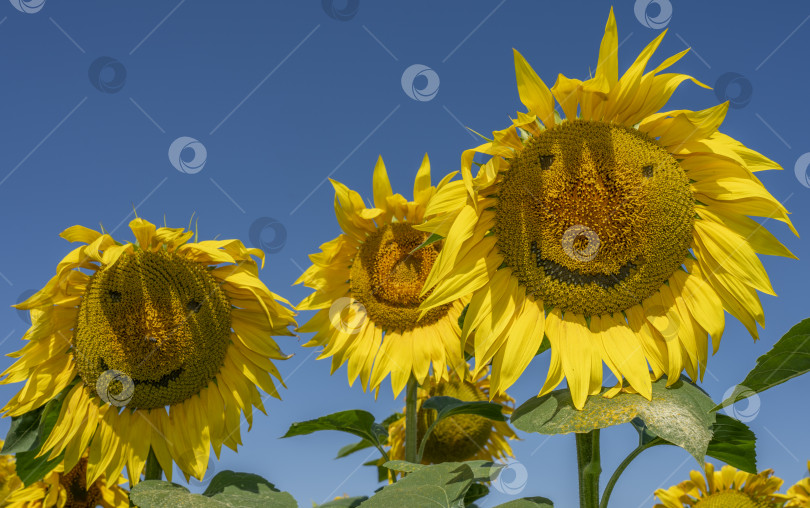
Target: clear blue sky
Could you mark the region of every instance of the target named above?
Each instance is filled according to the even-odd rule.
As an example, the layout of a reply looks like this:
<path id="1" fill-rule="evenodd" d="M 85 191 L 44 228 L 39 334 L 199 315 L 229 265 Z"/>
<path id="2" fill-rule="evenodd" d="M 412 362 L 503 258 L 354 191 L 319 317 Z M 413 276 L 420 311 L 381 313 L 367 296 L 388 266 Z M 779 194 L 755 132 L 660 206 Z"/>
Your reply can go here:
<path id="1" fill-rule="evenodd" d="M 394 189 L 410 197 L 414 174 L 425 151 L 431 155 L 435 179 L 459 167 L 460 152 L 477 143 L 461 124 L 483 133 L 502 128 L 520 106 L 516 90 L 511 48 L 518 48 L 549 85 L 559 72 L 583 78 L 594 65 L 610 2 L 485 1 L 335 2 L 331 18 L 319 0 L 284 2 L 145 1 L 136 3 L 46 1 L 38 12 L 22 13 L 10 1 L 0 2 L 0 213 L 4 246 L 0 257 L 0 352 L 17 350 L 27 325 L 12 305 L 24 292 L 43 286 L 70 245 L 56 235 L 67 226 L 102 224 L 129 239 L 127 225 L 134 203 L 141 217 L 180 226 L 196 212 L 202 238 L 249 238 L 252 223 L 265 217 L 275 219 L 260 238 L 274 250 L 261 277 L 273 290 L 298 303 L 309 291 L 290 285 L 307 265 L 307 255 L 338 233 L 328 175 L 370 197 L 372 168 L 379 153 L 385 158 Z M 657 5 L 648 6 L 649 24 L 667 23 L 670 31 L 656 57 L 656 63 L 690 45 L 695 49 L 674 68 L 713 85 L 729 71 L 741 75 L 718 92 L 736 99 L 722 130 L 781 163 L 786 170 L 760 175 L 773 194 L 787 205 L 800 232 L 809 230 L 810 191 L 794 174 L 794 165 L 810 148 L 807 51 L 810 46 L 810 5 L 798 1 L 773 3 L 719 1 L 673 2 L 671 20 L 662 20 Z M 341 494 L 369 494 L 377 487 L 374 471 L 360 466 L 366 453 L 333 462 L 335 451 L 352 437 L 329 433 L 279 441 L 290 423 L 349 408 L 364 408 L 383 418 L 404 405 L 392 397 L 388 380 L 378 400 L 345 382 L 345 367 L 330 378 L 328 361 L 316 361 L 304 337 L 279 339 L 284 350 L 296 356 L 280 365 L 289 386 L 283 401 L 269 400 L 267 417 L 259 417 L 238 455 L 228 452 L 213 468 L 257 472 L 294 495 L 303 506 Z M 758 344 L 730 317 L 719 354 L 710 361 L 703 387 L 718 400 L 790 326 L 809 315 L 806 293 L 810 243 L 792 236 L 784 225 L 767 224 L 803 261 L 764 259 L 778 297 L 762 296 L 767 322 Z M 768 391 L 750 408 L 751 426 L 759 437 L 759 467 L 772 467 L 790 484 L 805 475 L 810 449 L 807 432 L 809 376 Z M 564 507 L 576 505 L 574 437 L 523 435 L 514 452 L 529 474 L 521 496 L 544 495 Z M 682 450 L 674 448 L 648 451 L 632 465 L 615 491 L 613 507 L 651 506 L 653 489 L 682 481 L 697 464 Z M 631 0 L 616 6 L 622 71 L 659 31 L 638 21 Z M 416 101 L 403 92 L 401 76 L 414 63 L 430 67 L 439 78 L 438 92 L 430 100 Z M 168 158 L 170 144 L 183 135 L 198 140 L 207 152 L 204 167 L 178 172 Z M 603 432 L 603 468 L 611 471 L 634 445 L 634 430 L 622 427 Z M 520 402 L 537 393 L 549 360 L 544 356 L 532 364 L 510 393 Z M 699 110 L 719 102 L 715 93 L 686 83 L 669 105 Z M 480 505 L 493 506 L 510 498 L 497 492 Z M 0 399 L 8 400 L 19 386 L 2 386 Z M 424 75 L 416 80 L 417 90 L 429 83 Z M 28 0 L 29 11 L 43 0 Z"/>

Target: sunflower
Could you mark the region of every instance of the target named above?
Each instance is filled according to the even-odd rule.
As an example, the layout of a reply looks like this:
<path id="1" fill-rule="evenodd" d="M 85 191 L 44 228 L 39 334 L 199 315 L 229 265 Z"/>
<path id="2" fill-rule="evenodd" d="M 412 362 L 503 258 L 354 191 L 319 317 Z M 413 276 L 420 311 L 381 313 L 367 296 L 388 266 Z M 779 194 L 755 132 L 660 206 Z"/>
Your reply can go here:
<path id="1" fill-rule="evenodd" d="M 2 383 L 25 382 L 24 388 L 3 407 L 4 416 L 18 416 L 37 408 L 64 392 L 61 410 L 54 428 L 43 444 L 41 453 L 54 459 L 64 454 L 64 469 L 73 470 L 88 447 L 87 482 L 92 484 L 100 477 L 117 478 L 126 464 L 130 481 L 137 483 L 151 448 L 169 480 L 174 461 L 187 477 L 203 478 L 212 445 L 218 458 L 222 444 L 236 450 L 240 440 L 241 413 L 252 425 L 253 406 L 265 411 L 257 386 L 269 394 L 279 397 L 271 375 L 284 385 L 272 360 L 287 359 L 270 336 L 291 334 L 286 327 L 294 323 L 292 311 L 258 279 L 258 266 L 251 256 L 264 257 L 259 249 L 246 249 L 239 240 L 189 242 L 194 233 L 180 228 L 159 228 L 139 217 L 129 223 L 136 243 L 118 244 L 111 235 L 75 225 L 60 235 L 68 241 L 86 244 L 72 250 L 57 266 L 57 273 L 43 288 L 16 308 L 31 310 L 32 325 L 23 338 L 29 343 L 11 356 L 19 359 L 2 374 Z"/>
<path id="2" fill-rule="evenodd" d="M 6 499 L 3 505 L 9 508 L 47 508 L 51 507 L 80 508 L 94 508 L 98 506 L 105 508 L 125 508 L 130 506 L 128 492 L 120 486 L 127 483 L 127 478 L 119 477 L 116 484 L 108 485 L 103 474 L 87 488 L 86 477 L 88 460 L 86 451 L 82 458 L 69 472 L 65 473 L 64 463 L 59 464 L 41 480 L 14 492 Z"/>
<path id="3" fill-rule="evenodd" d="M 321 246 L 321 252 L 310 256 L 312 264 L 296 282 L 317 290 L 298 304 L 298 310 L 317 310 L 316 314 L 297 331 L 316 333 L 305 346 L 325 346 L 319 358 L 332 357 L 332 373 L 348 361 L 348 378 L 351 386 L 359 375 L 363 389 L 379 389 L 380 383 L 390 372 L 393 391 L 398 396 L 412 374 L 420 384 L 427 378 L 430 367 L 441 377 L 446 377 L 447 367 L 461 368 L 464 363 L 459 336 L 458 319 L 465 304 L 464 298 L 452 299 L 434 307 L 420 319 L 419 305 L 424 299 L 420 294 L 427 275 L 442 248 L 442 242 L 430 242 L 428 234 L 413 228 L 423 222 L 427 205 L 438 188 L 431 186 L 429 158 L 425 155 L 414 184 L 414 200 L 409 202 L 399 194 L 393 194 L 382 157 L 378 159 L 373 176 L 374 208 L 367 208 L 358 193 L 332 180 L 336 192 L 335 212 L 343 234 Z M 437 187 L 462 187 L 448 182 L 453 175 L 448 175 Z"/>
<path id="4" fill-rule="evenodd" d="M 5 506 L 4 503 L 11 493 L 18 489 L 23 485 L 16 473 L 15 457 L 11 455 L 0 455 L 0 505 Z M 4 441 L 0 439 L 0 450 L 4 446 Z"/>
<path id="5" fill-rule="evenodd" d="M 810 507 L 810 477 L 805 477 L 787 490 L 787 495 L 791 500 L 784 506 L 789 507 L 797 507 L 806 508 Z M 810 473 L 810 461 L 808 461 L 807 465 L 808 469 Z"/>
<path id="6" fill-rule="evenodd" d="M 441 420 L 428 437 L 421 463 L 426 464 L 475 460 L 498 461 L 514 456 L 507 440 L 517 438 L 507 421 L 493 421 L 477 415 L 457 415 Z M 488 375 L 483 372 L 474 377 L 466 373 L 463 379 L 454 371 L 447 380 L 429 376 L 424 386 L 419 387 L 417 394 L 417 442 L 420 443 L 427 429 L 435 420 L 435 410 L 422 409 L 422 403 L 431 397 L 438 396 L 448 396 L 464 401 L 485 401 L 490 399 L 490 384 Z M 391 460 L 405 460 L 405 416 L 389 424 L 388 428 L 390 449 L 388 453 Z M 513 412 L 514 400 L 506 394 L 498 394 L 491 401 L 502 406 L 502 412 L 508 416 Z"/>
<path id="7" fill-rule="evenodd" d="M 749 508 L 775 508 L 783 506 L 788 497 L 777 493 L 783 482 L 780 478 L 772 476 L 774 470 L 768 469 L 756 475 L 740 471 L 731 466 L 723 466 L 720 472 L 715 472 L 712 463 L 705 463 L 705 478 L 698 470 L 690 472 L 690 479 L 668 489 L 658 489 L 654 493 L 664 504 L 656 504 L 654 508 L 679 508 L 690 507 L 699 508 L 722 507 Z"/>
<path id="8" fill-rule="evenodd" d="M 709 335 L 716 353 L 724 327 L 724 310 L 740 320 L 755 339 L 764 318 L 757 291 L 774 294 L 757 253 L 795 257 L 749 215 L 772 218 L 791 224 L 784 207 L 768 193 L 753 172 L 780 166 L 718 130 L 728 108 L 728 102 L 702 111 L 681 110 L 658 112 L 683 80 L 700 83 L 686 74 L 658 73 L 679 60 L 688 50 L 674 55 L 649 72 L 644 71 L 665 33 L 651 42 L 619 80 L 617 28 L 611 8 L 594 77 L 585 81 L 560 76 L 550 90 L 516 50 L 514 55 L 519 96 L 529 113 L 519 112 L 511 127 L 492 133 L 494 139 L 462 154 L 463 188 L 441 189 L 435 198 L 455 211 L 442 217 L 453 225 L 432 230 L 447 237 L 426 284 L 427 297 L 420 307 L 427 312 L 472 293 L 461 339 L 473 338 L 477 370 L 492 362 L 493 394 L 511 387 L 528 365 L 546 334 L 551 347 L 551 364 L 541 395 L 550 392 L 566 377 L 576 406 L 581 409 L 587 396 L 601 391 L 603 361 L 620 382 L 624 377 L 633 389 L 650 399 L 652 378 L 667 374 L 670 384 L 676 382 L 683 368 L 694 380 L 706 370 Z M 473 179 L 471 166 L 475 152 L 492 155 Z M 555 99 L 566 118 L 555 112 Z"/>

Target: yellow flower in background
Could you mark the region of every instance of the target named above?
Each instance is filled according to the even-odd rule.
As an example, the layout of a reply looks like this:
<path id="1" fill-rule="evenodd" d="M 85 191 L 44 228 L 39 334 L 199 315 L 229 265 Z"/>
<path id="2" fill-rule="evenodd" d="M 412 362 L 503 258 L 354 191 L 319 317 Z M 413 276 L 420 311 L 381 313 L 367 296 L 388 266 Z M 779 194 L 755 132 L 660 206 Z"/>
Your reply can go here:
<path id="1" fill-rule="evenodd" d="M 764 318 L 757 291 L 775 294 L 757 254 L 795 257 L 750 215 L 777 219 L 792 227 L 785 209 L 754 176 L 760 170 L 779 169 L 779 165 L 718 131 L 727 111 L 727 102 L 703 111 L 676 110 L 658 113 L 681 82 L 695 79 L 683 74 L 661 73 L 689 50 L 673 55 L 651 71 L 644 72 L 664 33 L 651 42 L 619 79 L 617 27 L 611 9 L 593 78 L 583 81 L 560 76 L 550 90 L 518 52 L 514 53 L 519 96 L 529 113 L 519 112 L 511 127 L 493 133 L 493 140 L 462 154 L 463 187 L 441 189 L 436 196 L 436 218 L 421 228 L 447 237 L 424 288 L 431 292 L 421 306 L 427 312 L 472 293 L 461 339 L 473 341 L 477 371 L 492 363 L 492 393 L 503 392 L 519 378 L 537 352 L 545 333 L 551 344 L 551 364 L 541 395 L 550 392 L 566 377 L 575 405 L 581 409 L 587 396 L 601 391 L 603 364 L 640 394 L 651 398 L 651 379 L 667 374 L 670 384 L 677 381 L 683 368 L 694 380 L 704 375 L 710 343 L 716 353 L 724 328 L 724 309 L 743 323 L 755 339 Z M 472 178 L 471 165 L 475 152 L 493 156 Z M 555 100 L 564 114 L 564 119 L 555 111 Z"/>
<path id="2" fill-rule="evenodd" d="M 431 185 L 430 164 L 426 154 L 414 180 L 414 201 L 407 201 L 401 194 L 393 194 L 384 163 L 380 156 L 374 170 L 373 179 L 374 208 L 366 208 L 360 195 L 339 182 L 331 181 L 336 191 L 335 212 L 343 234 L 321 246 L 321 252 L 310 256 L 312 264 L 296 282 L 317 290 L 298 305 L 298 310 L 317 310 L 316 314 L 297 331 L 316 333 L 305 347 L 324 346 L 319 358 L 332 357 L 332 373 L 347 361 L 349 385 L 360 377 L 363 389 L 379 389 L 380 384 L 389 373 L 395 397 L 403 388 L 412 373 L 420 384 L 427 378 L 431 364 L 435 373 L 445 377 L 448 366 L 454 369 L 463 368 L 464 362 L 459 336 L 458 319 L 465 304 L 464 298 L 449 300 L 435 307 L 419 320 L 422 286 L 441 249 L 441 242 L 431 243 L 417 250 L 430 236 L 414 227 L 424 221 L 426 207 L 437 189 Z M 438 186 L 438 190 L 448 185 L 449 175 Z"/>
<path id="3" fill-rule="evenodd" d="M 805 477 L 787 490 L 787 495 L 791 500 L 784 506 L 789 507 L 793 507 L 810 508 L 810 477 Z M 810 472 L 810 460 L 807 464 L 808 472 Z"/>
<path id="4" fill-rule="evenodd" d="M 504 460 L 514 455 L 506 439 L 518 439 L 507 421 L 493 421 L 477 415 L 456 415 L 444 419 L 439 422 L 429 436 L 422 459 L 423 464 L 477 460 L 495 461 Z M 417 389 L 417 442 L 420 443 L 428 427 L 435 421 L 436 410 L 422 409 L 422 403 L 431 397 L 438 396 L 448 396 L 464 401 L 490 401 L 490 379 L 484 372 L 473 378 L 467 373 L 462 381 L 457 373 L 452 373 L 448 379 L 427 378 L 426 383 Z M 405 460 L 405 416 L 389 424 L 389 456 L 391 460 Z M 502 412 L 508 416 L 513 412 L 514 400 L 505 393 L 493 396 L 492 402 L 502 405 Z"/>
<path id="5" fill-rule="evenodd" d="M 705 477 L 698 470 L 690 472 L 690 479 L 668 489 L 657 489 L 655 494 L 664 504 L 655 504 L 655 508 L 681 508 L 685 507 L 704 508 L 716 507 L 753 508 L 775 508 L 783 506 L 788 497 L 777 493 L 783 482 L 780 478 L 772 476 L 774 471 L 769 469 L 755 475 L 738 470 L 730 465 L 723 466 L 720 472 L 715 472 L 713 464 L 705 463 Z"/>
<path id="6" fill-rule="evenodd" d="M 187 477 L 203 478 L 212 445 L 218 458 L 222 444 L 236 450 L 239 443 L 241 412 L 252 425 L 252 407 L 264 410 L 258 386 L 268 394 L 279 397 L 272 376 L 284 384 L 272 360 L 287 359 L 270 336 L 291 334 L 286 327 L 295 324 L 292 311 L 279 302 L 288 303 L 267 289 L 258 277 L 258 266 L 251 256 L 264 257 L 259 249 L 246 249 L 239 240 L 190 242 L 194 232 L 156 226 L 140 218 L 129 223 L 137 242 L 120 244 L 109 235 L 76 225 L 60 234 L 66 240 L 85 244 L 72 250 L 58 265 L 56 274 L 45 287 L 16 308 L 31 310 L 32 325 L 23 338 L 28 344 L 12 356 L 18 360 L 2 374 L 2 383 L 24 382 L 26 386 L 3 407 L 4 416 L 18 416 L 38 408 L 65 390 L 61 413 L 41 452 L 54 459 L 64 452 L 64 468 L 72 470 L 88 447 L 87 482 L 93 484 L 99 477 L 117 478 L 125 465 L 131 481 L 137 484 L 151 446 L 168 480 L 175 462 Z"/>
<path id="7" fill-rule="evenodd" d="M 7 498 L 2 506 L 10 508 L 47 508 L 51 507 L 80 508 L 94 508 L 98 506 L 105 508 L 125 508 L 130 506 L 128 492 L 120 486 L 128 482 L 126 478 L 119 476 L 118 481 L 109 486 L 103 473 L 88 489 L 86 480 L 88 459 L 86 451 L 82 458 L 69 472 L 65 473 L 64 463 L 58 465 L 40 481 L 15 491 Z"/>
<path id="8" fill-rule="evenodd" d="M 11 455 L 0 455 L 0 506 L 5 506 L 5 503 L 10 494 L 22 486 L 22 482 L 16 474 L 15 457 Z M 0 439 L 0 448 L 1 450 L 5 442 Z"/>

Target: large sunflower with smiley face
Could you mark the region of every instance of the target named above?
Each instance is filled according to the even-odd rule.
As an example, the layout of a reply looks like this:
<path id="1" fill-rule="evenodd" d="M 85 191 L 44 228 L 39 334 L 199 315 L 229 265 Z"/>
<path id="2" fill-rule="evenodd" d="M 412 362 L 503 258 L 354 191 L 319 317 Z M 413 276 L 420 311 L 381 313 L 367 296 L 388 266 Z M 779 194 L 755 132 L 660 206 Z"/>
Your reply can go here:
<path id="1" fill-rule="evenodd" d="M 492 362 L 492 393 L 497 394 L 512 385 L 526 368 L 547 335 L 551 348 L 551 365 L 541 394 L 549 392 L 566 377 L 576 406 L 581 408 L 587 396 L 601 391 L 603 362 L 621 382 L 624 377 L 634 390 L 650 399 L 651 379 L 666 374 L 673 384 L 684 368 L 694 380 L 705 371 L 710 338 L 716 352 L 724 327 L 724 310 L 741 321 L 755 339 L 764 319 L 757 291 L 774 294 L 757 253 L 793 257 L 762 225 L 747 216 L 773 218 L 791 225 L 784 207 L 764 188 L 754 172 L 780 166 L 718 130 L 727 112 L 727 102 L 702 111 L 677 110 L 658 113 L 681 82 L 695 79 L 683 74 L 661 73 L 689 50 L 674 55 L 650 71 L 644 72 L 664 33 L 651 42 L 619 79 L 617 28 L 611 9 L 593 78 L 583 81 L 560 76 L 550 90 L 518 52 L 514 53 L 519 96 L 529 112 L 519 112 L 511 127 L 493 133 L 493 140 L 463 153 L 461 170 L 466 189 L 453 188 L 436 196 L 441 203 L 455 202 L 455 211 L 436 222 L 453 220 L 450 227 L 433 228 L 447 239 L 426 283 L 425 312 L 472 293 L 462 335 L 474 344 L 477 370 Z M 475 152 L 492 155 L 473 178 L 471 167 Z"/>
<path id="2" fill-rule="evenodd" d="M 63 401 L 58 419 L 41 451 L 53 459 L 63 456 L 64 470 L 72 470 L 89 446 L 86 469 L 88 485 L 105 473 L 106 478 L 117 478 L 125 465 L 132 483 L 137 483 L 151 449 L 170 480 L 173 461 L 188 476 L 203 478 L 212 446 L 218 457 L 223 444 L 235 450 L 240 442 L 241 413 L 252 424 L 252 407 L 264 410 L 259 388 L 278 398 L 274 377 L 283 384 L 273 361 L 286 359 L 271 336 L 291 335 L 287 326 L 294 325 L 293 312 L 259 280 L 257 263 L 251 256 L 265 257 L 260 249 L 248 249 L 238 240 L 190 242 L 195 233 L 179 228 L 158 228 L 139 217 L 130 223 L 136 242 L 120 244 L 110 235 L 79 226 L 70 227 L 60 235 L 70 242 L 83 242 L 58 264 L 55 276 L 43 288 L 16 308 L 31 310 L 32 325 L 23 338 L 28 344 L 11 356 L 18 360 L 2 374 L 2 383 L 25 382 L 24 388 L 3 407 L 4 416 L 18 416 L 38 408 L 62 393 Z"/>
<path id="3" fill-rule="evenodd" d="M 458 320 L 465 303 L 463 298 L 451 300 L 434 308 L 419 320 L 419 304 L 424 300 L 420 293 L 426 278 L 441 249 L 442 242 L 428 242 L 429 235 L 414 228 L 424 221 L 426 207 L 437 189 L 431 185 L 430 166 L 427 154 L 417 174 L 414 185 L 414 200 L 409 202 L 402 195 L 393 193 L 382 157 L 378 159 L 373 176 L 374 208 L 367 208 L 359 194 L 332 180 L 335 191 L 335 212 L 343 234 L 321 246 L 321 252 L 310 256 L 313 265 L 296 281 L 316 290 L 298 305 L 298 310 L 316 310 L 316 314 L 300 328 L 299 332 L 316 332 L 306 347 L 324 346 L 320 358 L 332 357 L 332 373 L 348 360 L 348 376 L 350 385 L 360 376 L 363 389 L 377 389 L 389 372 L 395 397 L 401 391 L 412 374 L 419 383 L 425 382 L 431 367 L 439 378 L 447 378 L 447 366 L 455 370 L 465 367 L 459 336 Z M 459 182 L 447 183 L 453 175 L 448 175 L 437 188 L 460 187 Z"/>

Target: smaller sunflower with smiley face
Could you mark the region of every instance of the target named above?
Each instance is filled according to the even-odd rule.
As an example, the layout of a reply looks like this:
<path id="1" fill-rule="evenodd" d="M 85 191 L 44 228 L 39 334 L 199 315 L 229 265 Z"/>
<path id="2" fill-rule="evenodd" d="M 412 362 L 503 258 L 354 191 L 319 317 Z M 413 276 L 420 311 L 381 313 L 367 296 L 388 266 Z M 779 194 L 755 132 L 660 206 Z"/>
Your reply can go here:
<path id="1" fill-rule="evenodd" d="M 26 346 L 11 356 L 19 359 L 2 374 L 2 383 L 25 382 L 25 387 L 2 408 L 3 416 L 19 416 L 42 406 L 64 391 L 64 400 L 58 420 L 41 450 L 52 459 L 62 456 L 66 471 L 77 465 L 87 448 L 87 482 L 92 483 L 101 476 L 117 478 L 125 465 L 132 483 L 137 483 L 151 449 L 170 481 L 173 462 L 187 475 L 201 479 L 206 471 L 212 445 L 218 458 L 223 444 L 235 451 L 241 442 L 240 427 L 242 412 L 251 425 L 253 406 L 265 412 L 258 387 L 272 396 L 279 397 L 273 378 L 284 384 L 272 360 L 287 359 L 271 336 L 292 335 L 287 326 L 296 324 L 287 301 L 271 292 L 258 277 L 259 267 L 253 257 L 264 259 L 263 251 L 246 247 L 238 240 L 190 242 L 195 233 L 181 228 L 158 227 L 138 217 L 129 224 L 137 241 L 121 245 L 111 235 L 79 226 L 70 227 L 60 235 L 70 242 L 83 242 L 58 264 L 55 276 L 39 292 L 15 307 L 31 312 L 32 325 L 25 335 Z"/>

